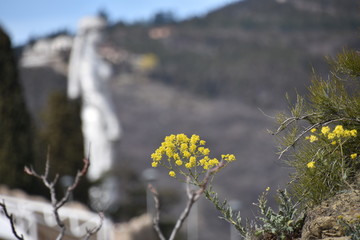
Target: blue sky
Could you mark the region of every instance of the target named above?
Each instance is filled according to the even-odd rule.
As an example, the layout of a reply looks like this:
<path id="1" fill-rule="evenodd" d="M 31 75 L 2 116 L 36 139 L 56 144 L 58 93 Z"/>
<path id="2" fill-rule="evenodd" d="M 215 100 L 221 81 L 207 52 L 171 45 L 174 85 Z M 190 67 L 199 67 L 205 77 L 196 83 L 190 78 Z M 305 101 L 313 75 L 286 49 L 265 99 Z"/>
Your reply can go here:
<path id="1" fill-rule="evenodd" d="M 37 36 L 47 34 L 58 30 L 67 29 L 71 31 L 75 31 L 77 23 L 81 17 L 96 14 L 98 10 L 103 9 L 109 14 L 110 20 L 115 21 L 119 20 L 132 21 L 149 19 L 155 13 L 161 11 L 171 11 L 175 13 L 177 17 L 182 18 L 197 15 L 201 15 L 209 11 L 225 5 L 236 0 L 138 0 L 40 0 L 0 0 L 0 23 L 6 30 L 11 37 L 14 45 L 24 43 L 31 36 Z"/>

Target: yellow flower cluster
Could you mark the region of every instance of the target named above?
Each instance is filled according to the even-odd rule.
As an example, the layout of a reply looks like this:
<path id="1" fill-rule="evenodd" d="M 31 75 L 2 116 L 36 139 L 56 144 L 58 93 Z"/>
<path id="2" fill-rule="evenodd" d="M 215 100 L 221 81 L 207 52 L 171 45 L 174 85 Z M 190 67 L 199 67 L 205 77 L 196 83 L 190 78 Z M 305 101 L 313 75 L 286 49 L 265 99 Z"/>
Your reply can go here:
<path id="1" fill-rule="evenodd" d="M 222 160 L 223 159 L 226 161 L 231 162 L 236 160 L 235 156 L 232 154 L 228 154 L 224 155 L 220 155 L 222 156 Z"/>
<path id="2" fill-rule="evenodd" d="M 310 168 L 315 168 L 315 162 L 313 161 L 309 161 L 311 162 L 307 163 L 307 167 Z"/>
<path id="3" fill-rule="evenodd" d="M 357 131 L 356 129 L 348 130 L 344 129 L 342 125 L 337 125 L 332 132 L 329 126 L 323 126 L 320 131 L 322 132 L 318 135 L 321 135 L 328 139 L 329 140 L 335 140 L 330 143 L 334 145 L 336 144 L 336 139 L 352 137 L 356 137 L 357 135 Z M 315 142 L 315 141 L 319 140 L 318 136 L 314 135 L 310 135 L 305 138 L 311 142 Z M 311 133 L 315 133 L 317 130 L 314 128 L 310 130 Z"/>
<path id="4" fill-rule="evenodd" d="M 152 162 L 152 167 L 158 167 L 160 163 L 160 165 L 164 166 L 170 170 L 168 174 L 172 177 L 176 177 L 176 172 L 180 173 L 183 175 L 187 175 L 186 170 L 194 169 L 198 167 L 204 169 L 202 171 L 207 170 L 219 165 L 220 161 L 218 159 L 209 157 L 210 149 L 205 147 L 206 141 L 201 140 L 199 136 L 194 134 L 190 137 L 184 134 L 180 134 L 174 135 L 166 136 L 160 147 L 151 154 Z M 237 160 L 233 154 L 227 154 L 222 156 L 223 161 L 231 162 Z"/>
<path id="5" fill-rule="evenodd" d="M 323 126 L 321 129 L 319 134 L 315 133 L 318 131 L 317 130 L 316 128 L 312 128 L 309 132 L 314 133 L 304 139 L 310 140 L 308 141 L 312 143 L 319 140 L 319 138 L 330 140 L 331 145 L 335 145 L 339 143 L 343 143 L 342 139 L 344 139 L 357 136 L 357 130 L 355 129 L 350 130 L 344 129 L 343 125 L 338 125 L 331 131 L 331 127 L 327 126 Z M 311 161 L 307 163 L 307 168 L 315 168 L 315 161 Z M 350 154 L 350 158 L 353 159 L 357 158 L 357 153 Z"/>
<path id="6" fill-rule="evenodd" d="M 169 176 L 174 177 L 176 177 L 176 173 L 174 171 L 170 171 L 169 174 Z"/>

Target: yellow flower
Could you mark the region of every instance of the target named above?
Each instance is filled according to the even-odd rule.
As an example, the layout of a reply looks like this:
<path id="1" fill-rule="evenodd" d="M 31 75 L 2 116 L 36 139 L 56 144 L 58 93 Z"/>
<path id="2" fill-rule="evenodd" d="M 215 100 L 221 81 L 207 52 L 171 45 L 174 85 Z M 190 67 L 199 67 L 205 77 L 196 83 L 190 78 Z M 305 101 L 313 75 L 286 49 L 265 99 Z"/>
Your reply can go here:
<path id="1" fill-rule="evenodd" d="M 307 163 L 307 167 L 310 168 L 315 168 L 315 162 L 313 161 L 309 161 L 311 162 Z"/>
<path id="2" fill-rule="evenodd" d="M 330 131 L 330 127 L 326 126 L 325 126 L 323 128 L 322 126 L 321 132 L 324 136 L 325 135 L 329 133 Z"/>
<path id="3" fill-rule="evenodd" d="M 318 137 L 314 136 L 316 135 L 311 135 L 309 139 L 310 142 L 313 142 L 318 140 Z"/>
<path id="4" fill-rule="evenodd" d="M 351 159 L 355 159 L 357 157 L 357 153 L 354 153 L 350 155 Z"/>
<path id="5" fill-rule="evenodd" d="M 270 189 L 270 187 L 267 187 L 266 189 L 267 193 Z"/>
<path id="6" fill-rule="evenodd" d="M 317 129 L 313 128 L 310 130 L 312 133 L 316 132 L 316 130 Z"/>
<path id="7" fill-rule="evenodd" d="M 235 156 L 232 154 L 225 154 L 227 155 L 222 155 L 222 158 L 226 161 L 231 162 L 236 160 Z"/>
<path id="8" fill-rule="evenodd" d="M 187 151 L 185 151 L 184 150 L 183 155 L 185 158 L 189 158 L 191 155 L 191 153 Z"/>
<path id="9" fill-rule="evenodd" d="M 220 164 L 220 162 L 215 158 L 210 159 L 209 155 L 210 153 L 210 149 L 204 146 L 206 142 L 203 140 L 201 140 L 199 136 L 194 134 L 189 138 L 186 134 L 181 133 L 176 135 L 173 134 L 165 137 L 159 148 L 155 150 L 156 151 L 150 155 L 152 160 L 151 165 L 153 167 L 163 166 L 169 169 L 168 175 L 172 177 L 175 177 L 179 174 L 193 178 L 196 182 L 200 174 L 202 174 L 206 171 L 197 171 L 197 168 L 209 169 Z M 227 154 L 223 159 L 229 162 L 235 160 L 235 156 L 231 154 Z M 189 169 L 185 171 L 184 169 Z"/>
<path id="10" fill-rule="evenodd" d="M 332 145 L 336 145 L 338 143 L 336 141 L 332 141 L 331 143 Z"/>
<path id="11" fill-rule="evenodd" d="M 193 144 L 192 145 L 191 144 L 189 148 L 190 152 L 194 153 L 197 147 L 197 146 Z"/>
<path id="12" fill-rule="evenodd" d="M 190 143 L 192 144 L 196 144 L 200 139 L 199 135 L 193 134 L 190 139 Z"/>
<path id="13" fill-rule="evenodd" d="M 337 137 L 341 137 L 344 133 L 344 130 L 342 125 L 337 125 L 333 131 L 333 133 L 335 133 Z"/>
<path id="14" fill-rule="evenodd" d="M 180 147 L 180 149 L 183 153 L 186 149 L 187 150 L 188 147 L 186 143 L 182 143 Z"/>
<path id="15" fill-rule="evenodd" d="M 214 166 L 219 164 L 219 161 L 215 158 L 213 159 L 211 159 L 208 163 L 208 167 L 210 168 Z"/>
<path id="16" fill-rule="evenodd" d="M 189 139 L 186 135 L 182 133 L 183 134 L 178 134 L 176 137 L 176 139 L 179 143 L 184 142 L 190 141 L 189 140 Z"/>
<path id="17" fill-rule="evenodd" d="M 173 150 L 169 148 L 166 150 L 166 154 L 169 158 L 173 157 Z"/>
<path id="18" fill-rule="evenodd" d="M 336 134 L 332 133 L 329 133 L 328 136 L 329 141 L 330 140 L 335 138 Z"/>
<path id="19" fill-rule="evenodd" d="M 236 160 L 235 155 L 231 154 L 228 156 L 228 161 L 231 162 Z"/>
<path id="20" fill-rule="evenodd" d="M 357 135 L 357 130 L 355 129 L 351 130 L 350 129 L 350 134 L 352 137 L 356 137 Z"/>
<path id="21" fill-rule="evenodd" d="M 349 130 L 344 130 L 343 135 L 345 137 L 350 137 L 351 135 L 351 131 Z"/>
<path id="22" fill-rule="evenodd" d="M 208 148 L 205 148 L 202 153 L 205 155 L 209 155 L 210 151 Z"/>
<path id="23" fill-rule="evenodd" d="M 173 142 L 176 138 L 177 137 L 173 134 L 169 136 L 166 136 L 165 138 L 165 142 Z"/>

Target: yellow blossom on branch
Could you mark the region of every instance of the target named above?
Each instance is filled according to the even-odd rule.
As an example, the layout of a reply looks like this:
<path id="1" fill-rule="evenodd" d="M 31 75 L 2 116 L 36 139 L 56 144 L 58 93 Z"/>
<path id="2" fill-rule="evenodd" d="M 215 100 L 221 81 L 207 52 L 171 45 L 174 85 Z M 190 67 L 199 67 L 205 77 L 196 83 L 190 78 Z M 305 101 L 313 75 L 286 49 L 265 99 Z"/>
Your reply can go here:
<path id="1" fill-rule="evenodd" d="M 356 137 L 357 135 L 357 130 L 355 129 L 351 130 L 350 129 L 350 134 L 352 137 Z"/>
<path id="2" fill-rule="evenodd" d="M 231 162 L 236 160 L 235 156 L 232 154 L 225 154 L 227 155 L 222 155 L 222 159 L 226 161 Z"/>
<path id="3" fill-rule="evenodd" d="M 202 140 L 199 136 L 194 134 L 190 138 L 184 134 L 179 134 L 175 135 L 174 134 L 165 137 L 159 148 L 155 150 L 155 152 L 151 154 L 152 161 L 151 165 L 154 167 L 162 166 L 168 168 L 170 177 L 175 177 L 179 174 L 196 180 L 200 174 L 203 174 L 212 169 L 218 167 L 222 168 L 229 163 L 236 160 L 235 156 L 231 154 L 222 155 L 221 160 L 209 157 L 210 149 L 205 147 L 206 141 Z"/>
<path id="4" fill-rule="evenodd" d="M 336 136 L 336 134 L 334 133 L 329 133 L 328 136 L 329 141 L 330 140 L 335 138 Z"/>
<path id="5" fill-rule="evenodd" d="M 310 141 L 311 143 L 317 141 L 322 135 L 329 140 L 346 138 L 355 137 L 357 136 L 357 130 L 355 129 L 350 130 L 346 129 L 341 125 L 337 125 L 332 132 L 329 126 L 323 126 L 320 131 L 321 131 L 321 134 L 317 134 L 315 128 L 313 128 L 309 131 L 314 134 L 307 136 L 306 135 L 305 139 Z M 331 144 L 334 145 L 335 145 L 337 141 L 332 141 Z"/>
<path id="6" fill-rule="evenodd" d="M 318 137 L 314 135 L 312 135 L 309 137 L 309 141 L 312 142 L 319 140 L 318 139 Z"/>
<path id="7" fill-rule="evenodd" d="M 350 155 L 351 159 L 355 159 L 357 157 L 357 153 L 354 153 Z"/>
<path id="8" fill-rule="evenodd" d="M 323 128 L 322 126 L 321 132 L 323 135 L 327 135 L 330 131 L 330 127 L 328 126 L 324 126 Z"/>
<path id="9" fill-rule="evenodd" d="M 337 125 L 333 131 L 334 134 L 338 137 L 340 137 L 344 135 L 344 129 L 342 125 Z"/>
<path id="10" fill-rule="evenodd" d="M 315 162 L 313 161 L 309 161 L 311 162 L 307 163 L 307 167 L 310 168 L 315 168 Z"/>

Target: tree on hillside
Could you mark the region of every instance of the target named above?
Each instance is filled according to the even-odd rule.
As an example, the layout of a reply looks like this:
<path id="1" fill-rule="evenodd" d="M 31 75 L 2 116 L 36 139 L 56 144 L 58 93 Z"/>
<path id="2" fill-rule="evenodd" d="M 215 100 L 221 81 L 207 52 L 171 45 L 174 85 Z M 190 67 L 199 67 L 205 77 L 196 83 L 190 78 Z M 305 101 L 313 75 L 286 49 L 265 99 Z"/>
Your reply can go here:
<path id="1" fill-rule="evenodd" d="M 44 164 L 47 150 L 48 152 L 53 172 L 49 173 L 52 175 L 58 174 L 62 176 L 72 176 L 76 174 L 77 170 L 81 168 L 82 162 L 83 157 L 84 159 L 83 140 L 81 128 L 80 109 L 80 105 L 79 101 L 72 101 L 68 100 L 66 94 L 62 92 L 54 92 L 49 97 L 47 106 L 43 114 L 44 125 L 39 134 L 40 142 L 40 161 L 38 161 L 36 167 L 41 169 Z M 77 200 L 87 201 L 88 182 L 84 179 L 83 179 L 78 190 L 74 193 Z M 66 185 L 66 178 L 64 178 L 62 183 Z M 62 190 L 60 185 L 58 191 Z"/>
<path id="2" fill-rule="evenodd" d="M 1 177 L 0 184 L 5 184 L 13 188 L 21 188 L 25 190 L 30 190 L 32 184 L 30 183 L 31 179 L 23 173 L 24 166 L 33 164 L 32 123 L 24 99 L 22 90 L 18 80 L 18 73 L 15 59 L 10 39 L 6 33 L 0 27 L 0 175 Z"/>

